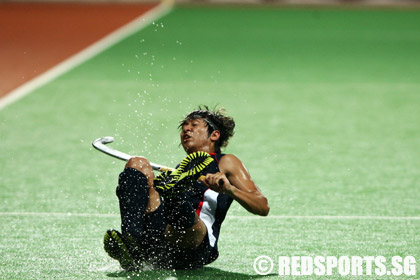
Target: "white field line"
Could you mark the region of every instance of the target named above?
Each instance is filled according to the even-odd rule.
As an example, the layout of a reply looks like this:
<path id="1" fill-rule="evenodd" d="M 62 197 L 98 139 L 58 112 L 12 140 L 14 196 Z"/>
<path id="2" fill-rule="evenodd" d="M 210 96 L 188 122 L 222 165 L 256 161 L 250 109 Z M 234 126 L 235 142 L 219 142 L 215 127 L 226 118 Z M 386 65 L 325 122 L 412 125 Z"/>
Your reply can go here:
<path id="1" fill-rule="evenodd" d="M 113 32 L 79 52 L 38 76 L 22 85 L 10 92 L 0 99 L 0 110 L 13 103 L 34 91 L 36 89 L 48 83 L 98 54 L 125 38 L 138 31 L 144 28 L 154 21 L 169 13 L 173 5 L 173 0 L 165 0 L 159 4 L 159 5 L 125 25 L 119 28 Z"/>
<path id="2" fill-rule="evenodd" d="M 420 220 L 420 216 L 351 216 L 339 215 L 335 216 L 329 215 L 306 215 L 308 216 L 300 215 L 270 215 L 266 217 L 254 216 L 231 216 L 227 215 L 226 219 L 231 220 L 242 220 L 265 219 L 275 220 L 278 219 L 301 219 L 316 220 L 314 219 L 323 220 Z M 34 216 L 38 217 L 42 216 L 55 217 L 75 217 L 108 218 L 118 218 L 121 216 L 118 214 L 106 214 L 84 213 L 72 213 L 50 212 L 0 212 L 0 216 Z"/>

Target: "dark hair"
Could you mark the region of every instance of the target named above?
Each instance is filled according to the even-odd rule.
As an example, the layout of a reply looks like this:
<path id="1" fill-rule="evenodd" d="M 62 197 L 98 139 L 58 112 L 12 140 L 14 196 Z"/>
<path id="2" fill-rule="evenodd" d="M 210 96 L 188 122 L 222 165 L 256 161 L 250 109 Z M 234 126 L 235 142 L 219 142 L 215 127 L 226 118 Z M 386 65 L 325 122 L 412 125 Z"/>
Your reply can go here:
<path id="1" fill-rule="evenodd" d="M 216 142 L 215 149 L 217 153 L 221 153 L 221 148 L 227 147 L 229 138 L 234 135 L 235 122 L 232 117 L 226 116 L 226 110 L 223 108 L 217 108 L 216 105 L 212 111 L 207 105 L 203 105 L 198 107 L 198 109 L 192 112 L 185 116 L 183 120 L 181 120 L 178 128 L 181 129 L 185 122 L 190 120 L 199 119 L 203 119 L 207 124 L 209 137 L 213 131 L 218 130 L 220 133 L 220 137 Z"/>

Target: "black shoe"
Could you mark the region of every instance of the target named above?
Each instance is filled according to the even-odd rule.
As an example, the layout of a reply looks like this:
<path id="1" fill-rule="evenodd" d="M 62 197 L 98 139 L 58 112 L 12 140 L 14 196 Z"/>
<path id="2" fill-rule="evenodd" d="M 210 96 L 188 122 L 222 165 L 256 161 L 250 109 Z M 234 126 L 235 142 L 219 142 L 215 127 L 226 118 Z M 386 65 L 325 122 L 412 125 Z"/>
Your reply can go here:
<path id="1" fill-rule="evenodd" d="M 173 171 L 167 171 L 163 172 L 155 178 L 154 183 L 155 189 L 164 197 L 174 196 L 183 192 L 190 186 L 191 186 L 193 182 L 198 180 L 205 170 L 210 164 L 214 160 L 208 153 L 204 152 L 196 152 L 190 154 L 182 161 L 177 169 Z"/>
<path id="2" fill-rule="evenodd" d="M 105 233 L 104 238 L 104 249 L 108 254 L 112 258 L 118 260 L 121 266 L 125 270 L 130 271 L 139 270 L 141 266 L 134 260 L 129 252 L 127 245 L 124 242 L 121 233 L 113 229 L 110 229 Z"/>

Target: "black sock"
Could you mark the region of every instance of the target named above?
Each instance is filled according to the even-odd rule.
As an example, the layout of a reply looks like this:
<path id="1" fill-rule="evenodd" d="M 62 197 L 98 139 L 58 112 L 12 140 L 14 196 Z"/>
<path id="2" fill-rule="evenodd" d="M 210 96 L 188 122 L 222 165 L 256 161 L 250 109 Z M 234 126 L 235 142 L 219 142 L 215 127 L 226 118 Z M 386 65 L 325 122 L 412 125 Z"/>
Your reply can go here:
<path id="1" fill-rule="evenodd" d="M 141 240 L 144 227 L 145 212 L 149 199 L 148 185 L 146 176 L 138 170 L 131 168 L 127 168 L 119 175 L 119 183 L 116 192 L 119 199 L 121 218 L 121 227 L 122 233 L 137 240 Z"/>
<path id="2" fill-rule="evenodd" d="M 190 203 L 186 199 L 185 194 L 181 194 L 175 197 L 166 198 L 164 202 L 164 215 L 167 222 L 169 224 L 177 230 L 184 230 L 190 228 L 194 225 L 195 219 L 195 211 Z"/>

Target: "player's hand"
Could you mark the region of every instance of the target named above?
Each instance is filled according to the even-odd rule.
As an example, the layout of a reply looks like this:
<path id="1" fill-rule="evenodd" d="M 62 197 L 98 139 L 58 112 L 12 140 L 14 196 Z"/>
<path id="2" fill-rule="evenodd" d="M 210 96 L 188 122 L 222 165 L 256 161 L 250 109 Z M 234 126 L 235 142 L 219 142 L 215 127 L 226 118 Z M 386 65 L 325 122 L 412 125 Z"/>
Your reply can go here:
<path id="1" fill-rule="evenodd" d="M 202 182 L 207 186 L 214 191 L 221 193 L 228 194 L 226 195 L 231 195 L 235 187 L 231 185 L 224 173 L 218 172 L 219 173 L 211 174 L 206 174 L 205 178 L 200 180 Z"/>

